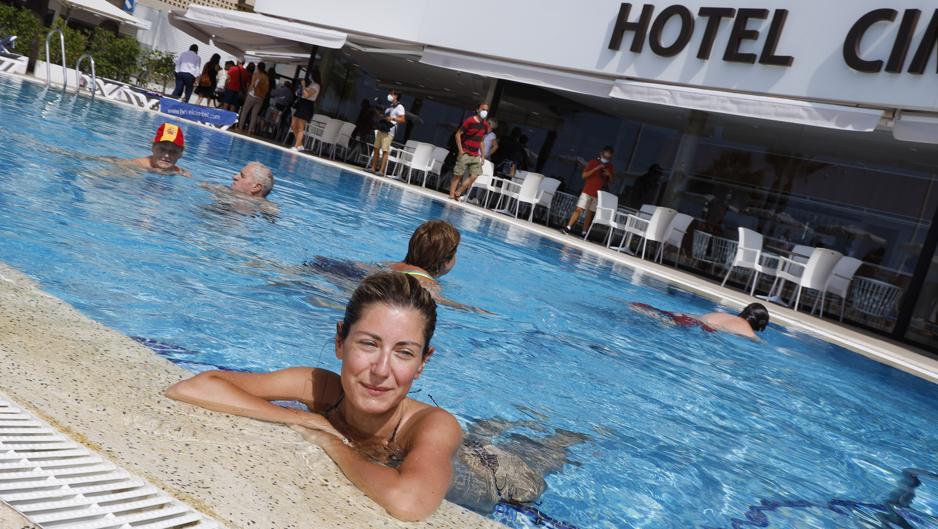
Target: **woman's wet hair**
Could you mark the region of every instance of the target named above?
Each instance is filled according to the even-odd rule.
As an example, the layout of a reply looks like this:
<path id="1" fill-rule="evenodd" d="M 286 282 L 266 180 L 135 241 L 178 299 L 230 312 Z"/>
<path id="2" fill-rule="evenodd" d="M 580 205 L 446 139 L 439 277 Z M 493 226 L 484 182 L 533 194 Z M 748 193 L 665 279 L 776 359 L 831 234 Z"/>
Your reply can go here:
<path id="1" fill-rule="evenodd" d="M 763 331 L 769 323 L 769 313 L 765 306 L 759 303 L 752 303 L 744 308 L 739 314 L 739 316 L 747 321 L 752 329 L 757 332 Z"/>
<path id="2" fill-rule="evenodd" d="M 361 282 L 352 295 L 347 305 L 339 337 L 344 340 L 348 337 L 351 327 L 359 321 L 367 308 L 379 303 L 398 308 L 414 309 L 424 317 L 424 342 L 423 357 L 427 354 L 436 325 L 436 304 L 431 295 L 414 276 L 398 272 L 380 272 L 367 277 Z"/>
<path id="3" fill-rule="evenodd" d="M 452 225 L 445 221 L 439 220 L 431 220 L 420 225 L 415 231 L 411 237 L 408 248 L 408 252 L 404 260 L 406 264 L 419 267 L 427 271 L 431 275 L 435 277 L 443 273 L 446 264 L 455 256 L 460 240 L 460 234 Z"/>

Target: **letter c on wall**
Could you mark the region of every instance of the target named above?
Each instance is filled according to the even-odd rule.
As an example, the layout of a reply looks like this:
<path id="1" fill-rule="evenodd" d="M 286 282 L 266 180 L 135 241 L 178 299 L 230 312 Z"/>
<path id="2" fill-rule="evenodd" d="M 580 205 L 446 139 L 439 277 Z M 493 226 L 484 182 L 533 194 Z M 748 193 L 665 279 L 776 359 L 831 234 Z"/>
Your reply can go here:
<path id="1" fill-rule="evenodd" d="M 898 14 L 898 10 L 882 8 L 871 11 L 864 15 L 852 26 L 845 39 L 843 47 L 843 57 L 849 67 L 860 72 L 869 73 L 877 73 L 882 71 L 884 60 L 867 60 L 860 57 L 860 46 L 863 36 L 873 24 L 886 21 L 891 22 L 895 20 Z"/>

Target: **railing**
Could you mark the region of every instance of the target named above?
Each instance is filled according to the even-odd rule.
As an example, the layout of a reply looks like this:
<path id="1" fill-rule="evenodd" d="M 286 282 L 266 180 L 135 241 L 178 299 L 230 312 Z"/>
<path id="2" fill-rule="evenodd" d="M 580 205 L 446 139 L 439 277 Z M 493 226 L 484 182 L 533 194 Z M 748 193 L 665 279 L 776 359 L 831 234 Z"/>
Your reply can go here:
<path id="1" fill-rule="evenodd" d="M 97 90 L 97 83 L 95 69 L 95 62 L 93 58 L 90 54 L 86 53 L 79 57 L 76 63 L 76 94 L 80 92 L 82 75 L 80 67 L 84 59 L 88 59 L 91 67 L 91 83 L 90 88 L 92 96 L 92 100 L 94 98 Z"/>
<path id="2" fill-rule="evenodd" d="M 67 71 L 65 49 L 65 41 L 63 32 L 58 29 L 52 29 L 47 35 L 45 42 L 46 74 L 46 88 L 51 84 L 51 65 L 50 42 L 51 39 L 54 34 L 58 34 L 60 43 L 62 63 L 61 64 L 63 75 L 63 91 L 65 91 L 67 84 Z"/>

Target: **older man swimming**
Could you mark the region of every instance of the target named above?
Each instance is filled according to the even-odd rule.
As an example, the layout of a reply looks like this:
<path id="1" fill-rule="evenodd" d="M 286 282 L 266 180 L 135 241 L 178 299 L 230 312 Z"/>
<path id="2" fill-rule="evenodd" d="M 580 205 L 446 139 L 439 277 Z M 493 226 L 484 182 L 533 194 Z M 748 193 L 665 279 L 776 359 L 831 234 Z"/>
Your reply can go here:
<path id="1" fill-rule="evenodd" d="M 180 174 L 184 176 L 192 176 L 189 172 L 177 166 L 177 161 L 182 157 L 185 146 L 183 132 L 178 126 L 168 123 L 164 123 L 158 129 L 151 146 L 151 155 L 128 160 L 117 161 L 118 164 L 149 172 L 154 172 L 166 174 Z"/>
<path id="2" fill-rule="evenodd" d="M 233 176 L 230 188 L 233 192 L 252 197 L 262 198 L 266 198 L 273 188 L 274 182 L 273 171 L 268 167 L 259 162 L 254 161 L 247 164 L 237 173 Z"/>
<path id="3" fill-rule="evenodd" d="M 203 183 L 202 186 L 212 192 L 215 197 L 215 203 L 205 207 L 210 210 L 222 213 L 237 213 L 252 216 L 256 214 L 262 214 L 271 220 L 275 219 L 278 212 L 278 207 L 267 199 L 274 186 L 274 177 L 271 169 L 259 162 L 254 161 L 247 164 L 233 175 L 230 186 Z"/>

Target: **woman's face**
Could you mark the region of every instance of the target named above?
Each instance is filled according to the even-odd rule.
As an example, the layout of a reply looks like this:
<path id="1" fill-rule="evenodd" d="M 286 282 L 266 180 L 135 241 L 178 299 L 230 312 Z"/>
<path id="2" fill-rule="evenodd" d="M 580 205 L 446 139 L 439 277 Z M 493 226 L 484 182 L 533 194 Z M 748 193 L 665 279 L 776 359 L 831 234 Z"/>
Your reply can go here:
<path id="1" fill-rule="evenodd" d="M 420 375 L 431 350 L 423 357 L 425 319 L 421 313 L 412 308 L 393 307 L 382 303 L 377 303 L 365 308 L 361 318 L 353 325 L 346 339 L 336 338 L 336 356 L 342 361 L 341 378 L 345 396 L 354 409 L 370 414 L 381 414 L 392 410 L 405 398 L 413 382 Z"/>

